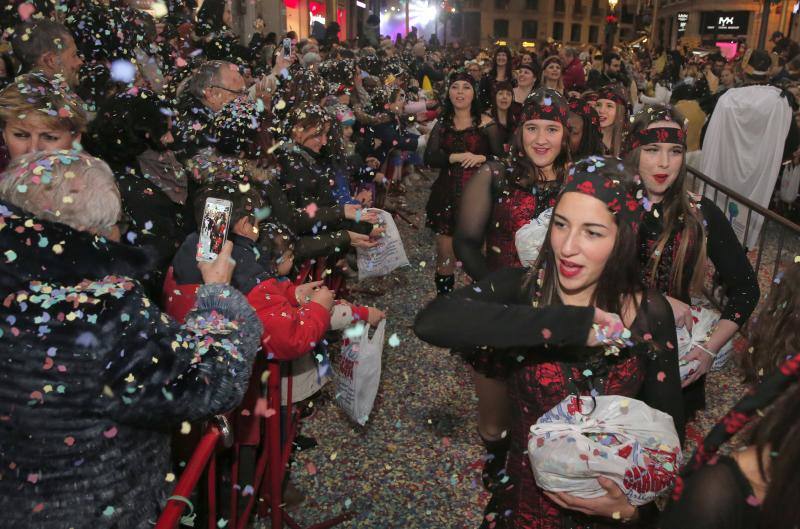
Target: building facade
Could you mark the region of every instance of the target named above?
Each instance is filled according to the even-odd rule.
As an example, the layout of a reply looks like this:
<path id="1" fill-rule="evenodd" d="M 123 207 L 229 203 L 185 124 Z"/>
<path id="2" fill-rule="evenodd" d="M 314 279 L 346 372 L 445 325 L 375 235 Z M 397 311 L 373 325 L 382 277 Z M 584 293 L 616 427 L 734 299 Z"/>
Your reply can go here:
<path id="1" fill-rule="evenodd" d="M 300 39 L 310 36 L 314 22 L 324 25 L 333 20 L 337 21 L 341 27 L 340 40 L 346 40 L 355 36 L 360 17 L 366 10 L 366 4 L 360 1 L 352 0 L 233 0 L 232 6 L 239 33 L 248 40 L 254 31 L 258 16 L 263 20 L 266 32 L 275 32 L 279 37 L 289 31 L 295 31 Z"/>
<path id="2" fill-rule="evenodd" d="M 455 16 L 452 36 L 468 42 L 485 46 L 500 41 L 512 46 L 526 46 L 550 39 L 572 44 L 601 44 L 606 42 L 606 17 L 611 13 L 607 0 L 464 0 L 461 5 L 460 22 Z M 619 21 L 614 36 L 614 41 L 634 39 L 635 35 L 634 28 L 637 20 L 630 2 L 621 1 L 614 11 Z"/>
<path id="3" fill-rule="evenodd" d="M 671 49 L 681 43 L 691 46 L 720 46 L 724 51 L 733 49 L 737 40 L 745 40 L 750 47 L 756 47 L 763 22 L 762 17 L 763 3 L 750 0 L 714 0 L 699 2 L 695 0 L 656 0 L 661 2 L 656 9 L 656 16 L 653 32 L 654 42 Z M 797 0 L 783 0 L 776 4 L 772 4 L 767 22 L 766 39 L 775 31 L 781 31 L 788 36 L 792 20 L 792 12 Z"/>

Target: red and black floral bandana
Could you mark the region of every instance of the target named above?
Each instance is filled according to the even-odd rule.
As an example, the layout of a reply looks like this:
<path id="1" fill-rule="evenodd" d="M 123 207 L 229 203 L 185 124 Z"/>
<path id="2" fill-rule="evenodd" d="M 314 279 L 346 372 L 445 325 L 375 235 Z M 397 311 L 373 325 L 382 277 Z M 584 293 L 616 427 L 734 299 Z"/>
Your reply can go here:
<path id="1" fill-rule="evenodd" d="M 629 136 L 628 140 L 629 146 L 628 150 L 630 151 L 644 145 L 656 143 L 666 143 L 677 144 L 686 147 L 686 134 L 682 128 L 676 127 L 653 127 L 643 129 Z"/>
<path id="2" fill-rule="evenodd" d="M 612 101 L 619 105 L 625 106 L 626 102 L 623 96 L 619 92 L 612 87 L 603 87 L 597 94 L 597 100 L 603 99 Z"/>
<path id="3" fill-rule="evenodd" d="M 571 99 L 569 102 L 569 111 L 580 116 L 584 119 L 588 119 L 592 126 L 599 130 L 600 130 L 600 123 L 599 116 L 592 106 L 589 103 L 582 99 Z"/>
<path id="4" fill-rule="evenodd" d="M 552 95 L 546 94 L 541 98 L 541 102 L 536 100 L 530 100 L 524 104 L 520 119 L 520 123 L 532 120 L 547 120 L 559 122 L 565 127 L 567 126 L 568 105 L 564 99 L 559 94 L 555 93 Z"/>
<path id="5" fill-rule="evenodd" d="M 630 194 L 623 181 L 624 169 L 621 160 L 612 157 L 592 156 L 579 161 L 572 166 L 566 178 L 562 193 L 571 192 L 579 192 L 593 197 L 605 203 L 610 212 L 616 217 L 618 226 L 624 223 L 630 224 L 633 230 L 637 231 L 644 212 L 638 199 Z"/>
<path id="6" fill-rule="evenodd" d="M 448 87 L 454 83 L 458 81 L 465 81 L 474 87 L 475 81 L 473 77 L 466 71 L 462 70 L 454 71 L 449 77 L 448 82 Z"/>

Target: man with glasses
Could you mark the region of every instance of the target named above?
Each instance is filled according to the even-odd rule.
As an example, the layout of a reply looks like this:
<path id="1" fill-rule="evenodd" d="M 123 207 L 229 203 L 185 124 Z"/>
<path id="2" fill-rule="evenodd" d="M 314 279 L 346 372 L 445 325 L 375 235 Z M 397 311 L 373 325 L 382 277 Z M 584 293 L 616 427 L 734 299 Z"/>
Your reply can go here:
<path id="1" fill-rule="evenodd" d="M 216 114 L 224 105 L 233 100 L 247 95 L 246 84 L 236 65 L 223 61 L 209 61 L 201 65 L 179 90 L 178 111 L 174 128 L 176 140 L 174 150 L 179 157 L 184 160 L 192 157 L 201 149 L 213 143 L 213 139 L 208 137 L 207 131 Z"/>
<path id="2" fill-rule="evenodd" d="M 472 76 L 476 83 L 480 82 L 482 76 L 481 67 L 477 61 L 469 61 L 467 64 L 467 71 L 471 77 Z"/>

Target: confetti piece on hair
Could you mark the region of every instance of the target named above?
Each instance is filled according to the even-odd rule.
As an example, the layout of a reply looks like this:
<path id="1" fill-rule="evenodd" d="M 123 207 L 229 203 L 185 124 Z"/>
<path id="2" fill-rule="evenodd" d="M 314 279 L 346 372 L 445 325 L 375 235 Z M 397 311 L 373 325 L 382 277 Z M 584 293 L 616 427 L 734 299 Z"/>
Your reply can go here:
<path id="1" fill-rule="evenodd" d="M 112 426 L 111 428 L 103 432 L 103 436 L 108 439 L 112 439 L 113 438 L 117 435 L 118 431 L 116 427 Z"/>
<path id="2" fill-rule="evenodd" d="M 72 446 L 75 444 L 75 441 L 74 437 L 71 436 L 67 436 L 64 440 L 64 444 L 71 447 Z"/>
<path id="3" fill-rule="evenodd" d="M 552 334 L 552 333 L 549 329 L 545 328 L 540 332 L 545 340 L 549 340 L 551 338 Z"/>
<path id="4" fill-rule="evenodd" d="M 27 3 L 23 3 L 18 6 L 18 13 L 22 21 L 26 21 L 36 12 L 36 8 L 33 4 Z"/>
<path id="5" fill-rule="evenodd" d="M 187 421 L 183 421 L 181 425 L 181 434 L 182 434 L 186 435 L 190 433 L 192 428 L 190 423 Z"/>
<path id="6" fill-rule="evenodd" d="M 112 62 L 110 69 L 110 75 L 112 80 L 126 84 L 130 84 L 134 81 L 136 74 L 136 67 L 129 61 L 123 59 L 119 59 Z"/>
<path id="7" fill-rule="evenodd" d="M 666 374 L 662 371 L 659 371 L 657 374 L 657 379 L 659 382 L 663 382 L 666 378 Z"/>
<path id="8" fill-rule="evenodd" d="M 4 254 L 6 258 L 6 262 L 9 263 L 15 261 L 17 258 L 17 253 L 12 250 L 7 250 Z"/>

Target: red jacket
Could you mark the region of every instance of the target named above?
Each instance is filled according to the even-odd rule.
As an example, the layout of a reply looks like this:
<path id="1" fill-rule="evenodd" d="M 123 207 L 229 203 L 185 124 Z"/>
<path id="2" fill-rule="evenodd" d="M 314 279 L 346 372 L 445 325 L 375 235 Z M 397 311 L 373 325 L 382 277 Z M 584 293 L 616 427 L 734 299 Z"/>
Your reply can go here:
<path id="1" fill-rule="evenodd" d="M 295 297 L 295 286 L 289 281 L 282 281 L 272 278 L 259 283 L 245 295 L 263 325 L 262 346 L 268 358 L 286 361 L 298 358 L 312 351 L 330 327 L 330 312 L 318 303 L 312 302 L 300 306 Z M 198 284 L 176 284 L 171 266 L 165 279 L 163 293 L 163 304 L 167 313 L 182 322 L 188 313 L 194 306 Z"/>
<path id="2" fill-rule="evenodd" d="M 563 74 L 563 82 L 565 91 L 570 91 L 572 90 L 580 92 L 584 90 L 586 83 L 584 68 L 581 62 L 578 58 L 574 58 L 570 64 L 566 68 Z"/>

